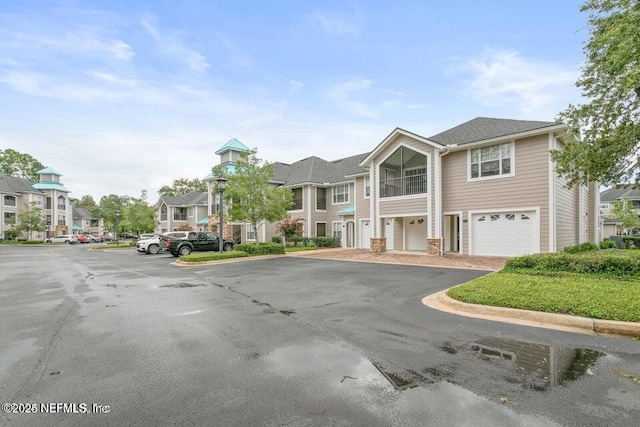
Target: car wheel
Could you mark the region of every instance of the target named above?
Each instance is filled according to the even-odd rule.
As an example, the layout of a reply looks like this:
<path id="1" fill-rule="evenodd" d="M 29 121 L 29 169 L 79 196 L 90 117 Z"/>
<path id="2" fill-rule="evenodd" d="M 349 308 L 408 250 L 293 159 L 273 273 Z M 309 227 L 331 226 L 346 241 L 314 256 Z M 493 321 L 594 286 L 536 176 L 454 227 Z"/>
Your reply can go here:
<path id="1" fill-rule="evenodd" d="M 190 247 L 188 246 L 184 246 L 179 249 L 179 253 L 181 256 L 185 255 L 189 255 L 192 251 Z"/>
<path id="2" fill-rule="evenodd" d="M 148 246 L 147 252 L 150 254 L 157 254 L 159 251 L 159 245 L 153 244 Z"/>
<path id="3" fill-rule="evenodd" d="M 232 251 L 233 249 L 233 245 L 228 243 L 223 246 L 223 250 L 226 251 Z"/>

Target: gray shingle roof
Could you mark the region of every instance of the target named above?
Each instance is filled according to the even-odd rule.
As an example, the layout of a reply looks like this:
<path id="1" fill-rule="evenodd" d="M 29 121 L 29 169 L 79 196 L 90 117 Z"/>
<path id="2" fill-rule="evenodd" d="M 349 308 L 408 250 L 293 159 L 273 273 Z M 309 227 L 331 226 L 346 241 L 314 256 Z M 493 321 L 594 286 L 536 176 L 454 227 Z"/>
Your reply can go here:
<path id="1" fill-rule="evenodd" d="M 174 206 L 207 205 L 207 192 L 191 192 L 181 196 L 173 196 L 161 195 L 160 197 L 167 205 Z"/>
<path id="2" fill-rule="evenodd" d="M 282 182 L 287 186 L 309 183 L 323 184 L 343 182 L 347 180 L 346 176 L 362 173 L 368 170 L 358 165 L 369 153 L 361 154 L 331 161 L 327 161 L 321 158 L 314 156 L 306 158 L 291 164 L 287 164 L 278 162 L 274 163 L 274 174 L 273 181 Z"/>
<path id="3" fill-rule="evenodd" d="M 9 176 L 0 175 L 0 192 L 3 193 L 43 193 L 43 192 L 33 187 L 33 186 L 27 179 Z"/>
<path id="4" fill-rule="evenodd" d="M 86 220 L 91 219 L 92 219 L 92 216 L 90 212 L 86 209 L 72 205 L 72 214 L 74 218 L 78 218 Z"/>
<path id="5" fill-rule="evenodd" d="M 441 144 L 455 144 L 460 145 L 521 133 L 553 126 L 558 124 L 554 122 L 542 121 L 531 121 L 478 117 L 469 121 L 443 132 L 430 137 L 428 139 Z"/>
<path id="6" fill-rule="evenodd" d="M 611 201 L 623 198 L 640 199 L 640 189 L 635 189 L 630 186 L 624 186 L 618 188 L 614 187 L 606 190 L 601 193 L 600 198 L 601 202 L 611 202 Z"/>

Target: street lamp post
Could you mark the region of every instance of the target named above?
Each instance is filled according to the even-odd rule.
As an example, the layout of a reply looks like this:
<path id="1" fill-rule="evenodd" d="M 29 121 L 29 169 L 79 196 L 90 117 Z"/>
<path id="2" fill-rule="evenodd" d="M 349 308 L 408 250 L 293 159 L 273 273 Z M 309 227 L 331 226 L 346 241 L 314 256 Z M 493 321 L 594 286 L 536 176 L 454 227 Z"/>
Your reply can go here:
<path id="1" fill-rule="evenodd" d="M 121 212 L 118 210 L 115 211 L 116 223 L 115 231 L 116 237 L 116 245 L 119 245 L 119 231 L 118 233 L 119 227 L 119 223 Z"/>
<path id="2" fill-rule="evenodd" d="M 227 179 L 221 177 L 217 179 L 219 194 L 220 213 L 219 228 L 219 252 L 223 252 L 223 222 L 224 218 L 223 197 L 224 191 L 226 187 Z"/>

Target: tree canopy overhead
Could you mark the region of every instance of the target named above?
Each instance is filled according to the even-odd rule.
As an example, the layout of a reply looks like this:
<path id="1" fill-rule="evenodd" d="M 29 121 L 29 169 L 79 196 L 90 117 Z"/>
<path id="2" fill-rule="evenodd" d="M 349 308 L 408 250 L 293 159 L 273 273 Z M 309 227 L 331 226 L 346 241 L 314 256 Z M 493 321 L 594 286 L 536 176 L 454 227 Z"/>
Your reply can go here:
<path id="1" fill-rule="evenodd" d="M 37 171 L 44 169 L 44 165 L 30 155 L 25 153 L 22 153 L 12 149 L 7 149 L 3 150 L 0 150 L 0 175 L 17 177 L 26 179 L 33 183 L 38 182 L 39 178 Z"/>
<path id="2" fill-rule="evenodd" d="M 181 196 L 195 191 L 200 192 L 207 192 L 207 184 L 200 179 L 196 178 L 190 180 L 187 178 L 179 178 L 174 180 L 172 184 L 163 186 L 159 189 L 159 194 L 163 195 L 172 196 Z"/>
<path id="3" fill-rule="evenodd" d="M 570 130 L 564 141 L 563 149 L 552 152 L 558 173 L 568 179 L 568 185 L 598 180 L 601 184 L 615 184 L 623 182 L 631 182 L 640 186 L 640 162 L 640 3 L 636 0 L 589 0 L 581 6 L 581 11 L 589 13 L 588 24 L 591 36 L 584 48 L 586 58 L 577 85 L 588 102 L 580 105 L 571 105 L 559 114 L 559 119 L 568 124 Z"/>

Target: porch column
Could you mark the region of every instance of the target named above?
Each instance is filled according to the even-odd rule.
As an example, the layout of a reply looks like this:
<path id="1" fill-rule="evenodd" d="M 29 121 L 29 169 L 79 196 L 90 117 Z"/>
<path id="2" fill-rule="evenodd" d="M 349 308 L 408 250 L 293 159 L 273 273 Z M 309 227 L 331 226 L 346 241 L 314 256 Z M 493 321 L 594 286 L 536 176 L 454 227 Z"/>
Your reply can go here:
<path id="1" fill-rule="evenodd" d="M 439 256 L 441 252 L 441 246 L 443 242 L 443 238 L 427 238 L 427 255 L 434 256 Z"/>
<path id="2" fill-rule="evenodd" d="M 373 253 L 378 254 L 385 253 L 386 251 L 386 238 L 371 238 L 370 241 L 370 252 Z"/>

